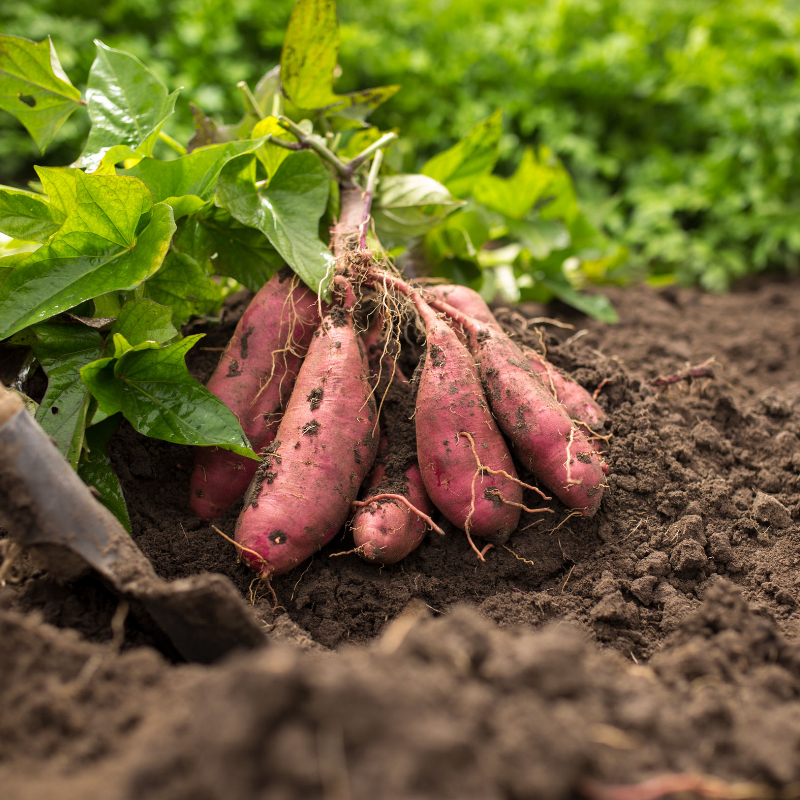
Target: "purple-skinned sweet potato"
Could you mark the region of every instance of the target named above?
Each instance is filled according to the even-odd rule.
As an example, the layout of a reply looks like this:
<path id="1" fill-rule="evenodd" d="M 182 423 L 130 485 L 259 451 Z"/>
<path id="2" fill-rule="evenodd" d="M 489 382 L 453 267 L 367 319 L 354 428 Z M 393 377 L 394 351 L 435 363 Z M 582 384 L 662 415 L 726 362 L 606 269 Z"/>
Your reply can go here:
<path id="1" fill-rule="evenodd" d="M 426 360 L 419 379 L 415 419 L 419 466 L 428 495 L 439 510 L 457 527 L 496 544 L 504 542 L 515 529 L 519 521 L 522 492 L 509 451 L 489 409 L 473 359 L 446 322 L 438 317 L 413 291 L 412 296 L 425 325 L 427 339 Z M 505 474 L 490 474 L 478 467 L 477 458 L 481 465 Z"/>
<path id="2" fill-rule="evenodd" d="M 521 346 L 520 348 L 550 393 L 564 406 L 567 413 L 574 421 L 582 426 L 592 442 L 591 436 L 599 432 L 606 419 L 605 413 L 587 390 L 562 372 L 532 348 Z M 450 285 L 430 286 L 429 290 L 436 297 L 486 325 L 503 331 L 490 308 L 478 293 L 466 286 Z"/>
<path id="3" fill-rule="evenodd" d="M 409 383 L 400 370 L 395 367 L 395 375 L 383 402 L 382 425 L 384 431 L 374 466 L 365 483 L 362 500 L 368 503 L 357 510 L 353 516 L 352 527 L 356 552 L 367 561 L 385 564 L 396 563 L 418 547 L 425 537 L 428 525 L 425 520 L 398 497 L 402 497 L 428 518 L 434 509 L 425 489 L 417 461 L 413 414 L 413 400 Z M 384 358 L 385 378 L 378 387 L 379 397 L 392 372 L 392 362 Z M 385 496 L 370 502 L 370 498 L 381 495 Z"/>
<path id="4" fill-rule="evenodd" d="M 334 307 L 325 317 L 313 337 L 276 435 L 246 495 L 244 508 L 237 522 L 236 537 L 242 559 L 264 577 L 285 573 L 317 551 L 332 538 L 345 522 L 363 479 L 373 464 L 379 438 L 375 431 L 376 407 L 368 379 L 369 373 L 365 350 L 355 331 L 351 308 Z"/>
<path id="5" fill-rule="evenodd" d="M 254 297 L 238 324 L 233 336 L 206 387 L 220 399 L 237 415 L 253 450 L 258 452 L 270 444 L 274 438 L 283 408 L 291 393 L 301 362 L 319 322 L 317 299 L 287 268 L 273 277 Z M 191 508 L 202 519 L 212 519 L 221 515 L 244 494 L 260 462 L 214 447 L 197 447 L 191 481 Z"/>

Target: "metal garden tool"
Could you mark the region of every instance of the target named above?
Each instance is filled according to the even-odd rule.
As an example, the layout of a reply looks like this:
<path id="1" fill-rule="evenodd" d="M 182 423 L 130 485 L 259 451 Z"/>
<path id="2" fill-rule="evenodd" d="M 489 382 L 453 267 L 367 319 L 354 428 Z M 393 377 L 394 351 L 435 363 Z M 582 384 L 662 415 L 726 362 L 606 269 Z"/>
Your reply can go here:
<path id="1" fill-rule="evenodd" d="M 24 408 L 21 401 L 0 384 L 0 519 L 14 541 L 24 548 L 65 548 L 98 573 L 113 590 L 130 602 L 133 611 L 143 611 L 167 636 L 177 651 L 188 660 L 209 663 L 237 647 L 251 648 L 266 643 L 260 624 L 227 578 L 214 574 L 204 574 L 169 582 L 158 577 L 150 563 L 118 521 L 93 495 L 57 450 L 47 435 Z"/>

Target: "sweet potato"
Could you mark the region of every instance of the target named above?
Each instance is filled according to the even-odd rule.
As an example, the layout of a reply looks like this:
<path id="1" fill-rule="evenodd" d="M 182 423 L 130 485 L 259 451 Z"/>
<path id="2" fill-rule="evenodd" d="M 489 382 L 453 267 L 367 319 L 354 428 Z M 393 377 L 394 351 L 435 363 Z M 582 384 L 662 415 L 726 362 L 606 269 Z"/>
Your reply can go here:
<path id="1" fill-rule="evenodd" d="M 605 466 L 600 455 L 587 439 L 583 431 L 574 424 L 564 409 L 547 391 L 532 371 L 530 363 L 508 337 L 484 325 L 480 331 L 471 332 L 472 352 L 477 358 L 486 393 L 499 426 L 508 437 L 521 463 L 570 508 L 581 510 L 585 516 L 592 516 L 599 506 L 605 483 Z"/>
<path id="2" fill-rule="evenodd" d="M 273 441 L 282 410 L 290 395 L 302 359 L 319 321 L 317 298 L 286 268 L 277 274 L 256 294 L 239 322 L 232 338 L 206 387 L 220 399 L 236 414 L 253 449 L 258 452 Z M 260 463 L 215 447 L 197 447 L 195 451 L 195 462 L 191 480 L 191 508 L 204 520 L 220 516 L 244 493 Z"/>
<path id="3" fill-rule="evenodd" d="M 584 430 L 590 442 L 596 441 L 596 436 L 606 421 L 606 414 L 585 388 L 568 377 L 539 353 L 531 348 L 521 347 L 531 366 L 555 399 L 563 405 L 569 417 Z"/>
<path id="4" fill-rule="evenodd" d="M 579 510 L 586 516 L 592 516 L 599 507 L 608 470 L 600 455 L 587 439 L 583 431 L 574 424 L 564 409 L 549 393 L 533 371 L 529 361 L 518 347 L 497 327 L 480 322 L 437 300 L 432 303 L 462 325 L 469 337 L 470 351 L 477 361 L 487 398 L 500 428 L 509 439 L 519 460 L 568 507 Z"/>
<path id="5" fill-rule="evenodd" d="M 251 567 L 266 577 L 284 573 L 313 554 L 332 538 L 345 522 L 363 479 L 373 464 L 379 439 L 374 432 L 377 410 L 368 379 L 368 366 L 363 346 L 354 329 L 351 308 L 334 307 L 325 317 L 313 337 L 276 435 L 246 495 L 244 508 L 237 522 L 236 537 L 241 556 Z"/>
<path id="6" fill-rule="evenodd" d="M 451 329 L 412 291 L 412 295 L 426 328 L 427 341 L 426 360 L 419 380 L 415 419 L 419 463 L 426 490 L 437 508 L 456 526 L 496 544 L 504 542 L 516 527 L 520 516 L 521 490 L 510 454 L 488 407 L 473 359 Z M 479 468 L 488 466 L 495 474 Z"/>
<path id="7" fill-rule="evenodd" d="M 581 511 L 586 516 L 592 516 L 599 508 L 608 468 L 581 429 L 574 424 L 564 409 L 546 390 L 523 353 L 498 326 L 483 323 L 438 299 L 431 299 L 430 305 L 461 325 L 468 337 L 471 355 L 476 359 L 486 396 L 500 428 L 509 439 L 520 461 L 567 506 Z M 424 321 L 428 324 L 415 290 L 395 275 L 374 272 L 369 277 L 376 285 L 382 282 L 409 296 L 415 303 Z M 441 509 L 428 484 L 422 457 L 420 457 L 426 486 L 436 505 Z M 418 427 L 418 441 L 425 441 Z"/>
<path id="8" fill-rule="evenodd" d="M 396 563 L 418 547 L 423 540 L 428 526 L 426 520 L 398 498 L 402 497 L 424 515 L 430 516 L 434 509 L 425 489 L 417 462 L 413 415 L 413 402 L 409 383 L 397 369 L 383 405 L 383 434 L 374 466 L 365 483 L 364 501 L 368 503 L 357 510 L 352 519 L 353 535 L 357 553 L 367 561 L 388 564 Z M 393 366 L 390 361 L 384 364 L 387 383 Z M 384 387 L 379 384 L 377 392 L 382 397 Z M 370 502 L 371 497 L 380 498 Z"/>
<path id="9" fill-rule="evenodd" d="M 606 416 L 604 412 L 586 389 L 563 373 L 538 352 L 529 347 L 521 346 L 520 348 L 528 359 L 532 367 L 553 396 L 564 405 L 566 412 L 574 421 L 582 426 L 589 437 L 598 432 L 605 422 Z M 429 287 L 436 298 L 445 302 L 477 320 L 498 330 L 502 329 L 488 306 L 480 295 L 469 287 L 453 285 L 442 285 Z"/>
<path id="10" fill-rule="evenodd" d="M 479 293 L 466 286 L 456 285 L 432 285 L 426 289 L 433 294 L 437 299 L 443 301 L 481 322 L 501 328 L 490 308 Z"/>

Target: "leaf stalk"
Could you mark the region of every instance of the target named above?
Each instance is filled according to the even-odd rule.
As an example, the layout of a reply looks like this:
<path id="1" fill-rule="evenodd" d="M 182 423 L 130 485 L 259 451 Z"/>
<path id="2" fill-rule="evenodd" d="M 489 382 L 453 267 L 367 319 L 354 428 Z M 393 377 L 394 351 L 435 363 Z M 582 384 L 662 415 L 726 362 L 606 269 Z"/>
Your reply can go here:
<path id="1" fill-rule="evenodd" d="M 181 156 L 185 156 L 187 153 L 187 149 L 171 136 L 162 131 L 160 131 L 157 137 Z"/>
<path id="2" fill-rule="evenodd" d="M 396 133 L 390 132 L 385 134 L 348 162 L 346 166 L 350 176 L 351 177 L 374 153 L 381 152 L 381 161 L 382 159 L 382 149 L 398 138 Z"/>
<path id="3" fill-rule="evenodd" d="M 279 124 L 294 135 L 302 147 L 314 150 L 321 158 L 334 168 L 345 185 L 352 185 L 351 176 L 348 172 L 346 165 L 322 143 L 313 138 L 308 136 L 299 126 L 287 117 L 281 115 L 278 119 Z"/>
<path id="4" fill-rule="evenodd" d="M 371 214 L 371 208 L 375 190 L 379 179 L 378 176 L 383 159 L 383 150 L 378 149 L 373 160 L 368 176 L 365 192 L 363 217 L 361 225 L 360 236 L 360 245 L 361 249 L 366 249 L 366 236 Z"/>
<path id="5" fill-rule="evenodd" d="M 245 106 L 248 111 L 252 111 L 259 119 L 263 119 L 265 116 L 257 100 L 250 89 L 248 85 L 245 81 L 241 81 L 236 84 L 238 89 L 242 92 L 245 102 Z"/>

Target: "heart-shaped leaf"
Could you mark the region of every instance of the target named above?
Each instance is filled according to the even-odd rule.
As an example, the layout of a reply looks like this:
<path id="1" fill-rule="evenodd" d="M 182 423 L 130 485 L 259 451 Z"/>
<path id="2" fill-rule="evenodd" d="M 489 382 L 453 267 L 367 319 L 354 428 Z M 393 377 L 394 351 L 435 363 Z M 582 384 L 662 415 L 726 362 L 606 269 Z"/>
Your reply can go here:
<path id="1" fill-rule="evenodd" d="M 99 166 L 107 151 L 116 146 L 128 146 L 141 156 L 149 156 L 164 122 L 173 112 L 178 91 L 169 94 L 163 83 L 133 55 L 107 46 L 96 40 L 97 54 L 89 75 L 86 96 L 92 127 L 80 161 L 81 166 L 90 169 Z"/>
<path id="2" fill-rule="evenodd" d="M 76 201 L 58 232 L 43 246 L 29 255 L 11 271 L 0 289 L 0 339 L 104 293 L 134 288 L 156 272 L 164 260 L 175 226 L 171 208 L 163 204 L 154 205 L 149 190 L 139 179 L 117 176 L 93 176 L 74 171 Z"/>
<path id="3" fill-rule="evenodd" d="M 247 156 L 233 160 L 223 171 L 217 187 L 217 202 L 240 222 L 262 231 L 286 262 L 310 288 L 317 292 L 328 273 L 331 257 L 327 247 L 318 237 L 319 220 L 326 208 L 329 190 L 330 176 L 316 155 L 307 151 L 300 151 L 289 155 L 280 165 L 267 186 L 259 190 L 255 184 L 255 157 Z"/>
<path id="4" fill-rule="evenodd" d="M 121 412 L 137 431 L 150 437 L 184 445 L 217 446 L 251 458 L 257 458 L 250 448 L 238 420 L 225 404 L 189 375 L 185 362 L 185 354 L 204 334 L 196 334 L 168 346 L 138 350 L 134 348 L 124 353 L 120 359 L 108 358 L 99 359 L 82 368 L 81 376 L 97 400 L 102 412 L 108 414 Z"/>

